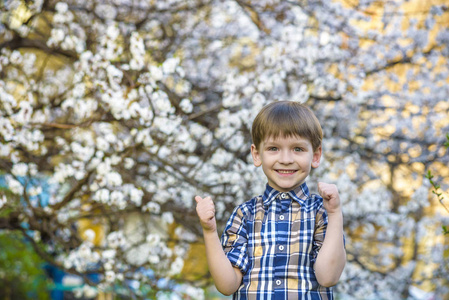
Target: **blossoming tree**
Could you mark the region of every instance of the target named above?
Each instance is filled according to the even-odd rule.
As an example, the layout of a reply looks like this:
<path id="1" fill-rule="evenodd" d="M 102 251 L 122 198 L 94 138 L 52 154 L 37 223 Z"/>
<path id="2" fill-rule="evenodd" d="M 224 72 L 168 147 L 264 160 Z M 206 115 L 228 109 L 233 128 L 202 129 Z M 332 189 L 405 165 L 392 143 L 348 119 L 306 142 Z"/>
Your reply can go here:
<path id="1" fill-rule="evenodd" d="M 310 1 L 247 0 L 239 1 L 191 0 L 134 1 L 130 0 L 46 1 L 10 0 L 1 5 L 0 44 L 0 155 L 2 192 L 0 222 L 1 229 L 21 231 L 39 255 L 60 268 L 83 277 L 86 283 L 83 292 L 107 291 L 119 283 L 137 295 L 167 291 L 203 298 L 202 288 L 211 282 L 190 281 L 181 275 L 190 247 L 200 240 L 200 230 L 194 210 L 194 194 L 211 194 L 217 203 L 217 218 L 222 226 L 234 206 L 261 192 L 265 183 L 261 172 L 253 167 L 249 154 L 251 121 L 262 106 L 277 99 L 305 102 L 314 110 L 322 123 L 325 137 L 323 146 L 324 162 L 312 175 L 310 185 L 313 191 L 318 178 L 336 183 L 343 198 L 348 263 L 337 292 L 355 297 L 406 298 L 419 287 L 440 296 L 447 294 L 448 258 L 438 229 L 448 216 L 435 210 L 424 175 L 427 169 L 437 170 L 443 177 L 448 174 L 448 157 L 442 147 L 444 133 L 449 131 L 448 73 L 449 39 L 447 6 L 442 1 L 424 5 L 418 1 Z M 93 288 L 89 273 L 102 273 L 100 284 Z M 86 223 L 99 225 L 104 238 L 97 236 L 101 233 L 81 226 Z M 162 279 L 172 279 L 185 283 L 174 287 Z M 443 190 L 449 182 L 441 177 Z"/>

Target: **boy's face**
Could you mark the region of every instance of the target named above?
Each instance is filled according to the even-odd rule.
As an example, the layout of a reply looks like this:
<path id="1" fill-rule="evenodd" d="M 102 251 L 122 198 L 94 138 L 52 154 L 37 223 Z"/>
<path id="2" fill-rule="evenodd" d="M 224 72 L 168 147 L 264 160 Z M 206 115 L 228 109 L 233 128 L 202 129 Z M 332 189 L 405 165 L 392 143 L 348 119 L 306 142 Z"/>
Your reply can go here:
<path id="1" fill-rule="evenodd" d="M 319 166 L 322 151 L 320 147 L 314 151 L 311 142 L 307 139 L 298 136 L 286 137 L 281 136 L 275 139 L 269 137 L 259 145 L 258 150 L 254 144 L 250 147 L 255 167 L 262 166 L 263 171 L 267 177 L 269 185 L 273 188 L 282 192 L 287 192 L 301 185 L 310 173 L 311 169 Z"/>

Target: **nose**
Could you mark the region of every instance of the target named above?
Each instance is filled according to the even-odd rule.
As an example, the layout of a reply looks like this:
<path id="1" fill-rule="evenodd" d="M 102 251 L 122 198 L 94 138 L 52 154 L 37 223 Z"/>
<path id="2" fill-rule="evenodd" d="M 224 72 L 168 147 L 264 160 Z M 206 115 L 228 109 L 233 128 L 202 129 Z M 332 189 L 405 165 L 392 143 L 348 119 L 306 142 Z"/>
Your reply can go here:
<path id="1" fill-rule="evenodd" d="M 281 150 L 280 153 L 279 162 L 283 164 L 290 164 L 294 162 L 292 153 L 290 151 L 286 150 Z"/>

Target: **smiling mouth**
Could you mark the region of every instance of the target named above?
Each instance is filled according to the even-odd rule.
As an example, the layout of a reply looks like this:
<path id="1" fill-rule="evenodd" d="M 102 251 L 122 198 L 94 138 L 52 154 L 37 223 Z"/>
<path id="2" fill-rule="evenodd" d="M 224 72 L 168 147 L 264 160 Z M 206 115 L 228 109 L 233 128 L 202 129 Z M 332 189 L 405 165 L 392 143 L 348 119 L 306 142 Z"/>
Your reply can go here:
<path id="1" fill-rule="evenodd" d="M 275 171 L 281 174 L 292 174 L 296 172 L 296 170 L 277 170 Z"/>

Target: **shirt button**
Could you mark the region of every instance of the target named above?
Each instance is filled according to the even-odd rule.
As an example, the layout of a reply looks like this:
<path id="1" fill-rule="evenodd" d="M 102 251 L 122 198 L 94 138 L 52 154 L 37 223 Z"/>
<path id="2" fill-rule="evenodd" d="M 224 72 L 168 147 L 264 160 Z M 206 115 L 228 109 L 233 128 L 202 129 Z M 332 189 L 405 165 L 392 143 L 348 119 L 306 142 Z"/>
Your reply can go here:
<path id="1" fill-rule="evenodd" d="M 282 245 L 280 245 L 279 248 L 280 251 L 283 251 L 284 250 L 284 246 Z"/>
<path id="2" fill-rule="evenodd" d="M 282 193 L 281 196 L 282 199 L 286 199 L 287 197 L 288 196 L 284 193 Z"/>
<path id="3" fill-rule="evenodd" d="M 279 218 L 280 220 L 284 220 L 284 215 L 280 215 Z"/>
<path id="4" fill-rule="evenodd" d="M 281 285 L 282 281 L 281 283 L 281 280 L 276 280 L 276 285 L 279 285 L 277 286 Z"/>

